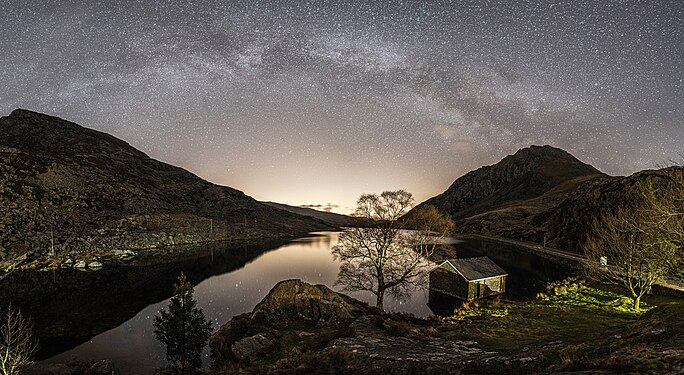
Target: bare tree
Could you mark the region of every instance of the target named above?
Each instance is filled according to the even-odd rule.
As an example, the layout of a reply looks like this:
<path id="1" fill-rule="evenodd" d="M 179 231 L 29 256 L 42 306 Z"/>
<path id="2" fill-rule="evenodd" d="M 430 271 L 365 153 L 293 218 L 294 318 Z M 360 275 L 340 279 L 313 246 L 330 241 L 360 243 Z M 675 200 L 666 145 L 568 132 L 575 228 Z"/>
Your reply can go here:
<path id="1" fill-rule="evenodd" d="M 14 310 L 10 305 L 3 320 L 3 324 L 0 330 L 0 374 L 5 375 L 10 375 L 19 374 L 25 369 L 31 366 L 34 362 L 33 360 L 38 348 L 37 344 L 32 335 L 32 325 L 28 319 L 24 318 L 20 310 Z"/>
<path id="2" fill-rule="evenodd" d="M 417 210 L 407 219 L 402 218 L 413 205 L 412 195 L 404 190 L 382 192 L 380 195 L 370 194 L 361 195 L 357 203 L 356 216 L 369 218 L 376 221 L 377 226 L 366 228 L 351 228 L 341 233 L 338 245 L 332 251 L 335 258 L 342 261 L 336 285 L 342 285 L 346 291 L 369 291 L 376 295 L 376 304 L 379 309 L 384 309 L 384 295 L 388 293 L 399 299 L 405 298 L 412 287 L 421 283 L 429 265 L 427 258 L 443 243 L 443 239 L 452 233 L 455 224 L 451 219 L 441 214 L 432 206 L 424 207 Z"/>
<path id="3" fill-rule="evenodd" d="M 636 206 L 630 209 L 622 208 L 593 222 L 591 235 L 584 247 L 585 254 L 587 258 L 586 267 L 589 272 L 611 282 L 625 286 L 630 292 L 633 299 L 635 311 L 640 309 L 640 301 L 644 294 L 649 293 L 653 285 L 667 276 L 680 271 L 684 250 L 684 174 L 681 168 L 674 167 L 658 171 L 655 176 L 637 185 Z"/>

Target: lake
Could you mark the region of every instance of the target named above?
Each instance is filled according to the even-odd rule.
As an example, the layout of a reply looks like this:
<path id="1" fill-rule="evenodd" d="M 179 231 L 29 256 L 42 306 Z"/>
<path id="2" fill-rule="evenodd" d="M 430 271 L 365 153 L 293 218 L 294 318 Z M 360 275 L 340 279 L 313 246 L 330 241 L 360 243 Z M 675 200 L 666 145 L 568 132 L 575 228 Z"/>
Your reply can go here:
<path id="1" fill-rule="evenodd" d="M 195 285 L 195 297 L 206 315 L 217 328 L 235 316 L 252 310 L 278 281 L 297 278 L 313 284 L 324 284 L 339 291 L 341 287 L 333 287 L 339 268 L 339 263 L 333 259 L 330 250 L 337 243 L 338 233 L 322 232 L 286 243 L 274 243 L 238 248 L 222 248 L 219 244 L 207 245 L 208 250 L 196 257 L 167 263 L 132 267 L 122 266 L 108 267 L 96 272 L 82 272 L 71 270 L 60 270 L 54 275 L 40 275 L 44 280 L 31 282 L 35 284 L 46 283 L 40 290 L 47 290 L 36 303 L 26 311 L 34 313 L 37 335 L 41 337 L 42 355 L 46 362 L 66 362 L 72 359 L 89 360 L 111 359 L 126 374 L 150 374 L 156 368 L 165 365 L 164 347 L 155 340 L 152 325 L 155 313 L 167 304 L 172 292 L 172 284 L 182 270 Z M 507 298 L 522 299 L 533 297 L 547 281 L 562 278 L 572 271 L 567 268 L 512 247 L 480 241 L 461 241 L 454 245 L 459 257 L 487 255 L 509 273 Z M 448 300 L 430 301 L 426 286 L 416 289 L 408 301 L 398 301 L 387 295 L 385 302 L 385 310 L 409 313 L 423 318 L 434 313 L 428 305 L 441 309 L 457 302 Z M 374 295 L 368 292 L 347 293 L 361 301 L 374 302 Z M 51 285 L 55 285 L 53 293 L 49 291 Z"/>

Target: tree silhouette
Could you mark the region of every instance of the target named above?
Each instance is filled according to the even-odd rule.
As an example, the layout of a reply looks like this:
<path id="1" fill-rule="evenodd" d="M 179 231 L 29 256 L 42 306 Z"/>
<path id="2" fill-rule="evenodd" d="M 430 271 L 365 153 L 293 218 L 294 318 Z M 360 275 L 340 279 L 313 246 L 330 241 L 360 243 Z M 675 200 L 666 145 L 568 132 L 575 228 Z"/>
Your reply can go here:
<path id="1" fill-rule="evenodd" d="M 343 285 L 346 291 L 369 291 L 376 295 L 376 307 L 384 309 L 384 295 L 388 293 L 399 299 L 406 298 L 412 287 L 421 283 L 430 265 L 427 259 L 437 247 L 443 244 L 443 238 L 450 235 L 454 228 L 454 222 L 432 206 L 425 206 L 412 211 L 410 217 L 403 217 L 413 205 L 412 195 L 404 190 L 382 192 L 380 195 L 370 194 L 362 195 L 358 200 L 355 215 L 375 220 L 376 225 L 369 228 L 351 228 L 341 233 L 338 245 L 332 251 L 335 258 L 342 261 L 336 285 Z"/>
<path id="2" fill-rule="evenodd" d="M 170 364 L 171 369 L 182 375 L 196 373 L 198 368 L 202 366 L 201 352 L 207 343 L 212 331 L 211 321 L 206 319 L 202 310 L 198 307 L 193 295 L 194 290 L 192 285 L 182 272 L 178 279 L 178 284 L 174 284 L 175 292 L 169 303 L 167 310 L 161 309 L 154 319 L 155 335 L 159 341 L 166 345 L 166 357 Z"/>

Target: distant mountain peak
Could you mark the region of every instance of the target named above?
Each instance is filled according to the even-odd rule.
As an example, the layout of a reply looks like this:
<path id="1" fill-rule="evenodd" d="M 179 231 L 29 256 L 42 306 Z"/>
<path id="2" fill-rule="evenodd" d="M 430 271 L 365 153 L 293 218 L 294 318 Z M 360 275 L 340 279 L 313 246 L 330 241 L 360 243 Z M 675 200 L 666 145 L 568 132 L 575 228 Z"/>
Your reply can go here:
<path id="1" fill-rule="evenodd" d="M 502 160 L 511 159 L 551 159 L 571 161 L 575 161 L 586 166 L 588 164 L 583 163 L 578 159 L 568 152 L 562 149 L 548 145 L 539 146 L 537 145 L 533 145 L 528 147 L 519 149 L 513 155 L 509 155 Z"/>
<path id="2" fill-rule="evenodd" d="M 495 233 L 491 229 L 495 226 L 500 229 L 513 227 L 513 221 L 525 221 L 537 214 L 558 204 L 580 185 L 589 180 L 606 176 L 592 166 L 582 162 L 566 151 L 549 145 L 539 146 L 535 145 L 520 149 L 516 153 L 507 156 L 497 163 L 474 170 L 455 180 L 445 192 L 422 203 L 433 205 L 456 220 L 462 231 L 488 232 Z M 465 224 L 483 225 L 480 229 Z"/>
<path id="3" fill-rule="evenodd" d="M 109 134 L 84 127 L 75 123 L 53 116 L 22 109 L 16 109 L 8 116 L 0 118 L 0 144 L 10 144 L 17 148 L 27 152 L 36 153 L 44 153 L 53 155 L 60 154 L 68 155 L 85 154 L 93 152 L 100 152 L 105 155 L 114 152 L 124 152 L 146 158 L 147 156 L 124 141 Z"/>
<path id="4" fill-rule="evenodd" d="M 36 115 L 38 116 L 53 117 L 48 115 L 37 112 L 32 111 L 20 108 L 17 108 L 11 112 L 9 116 L 12 117 L 19 117 L 32 116 Z"/>
<path id="5" fill-rule="evenodd" d="M 514 155 L 522 155 L 531 154 L 540 155 L 544 154 L 555 155 L 566 155 L 573 156 L 565 150 L 549 145 L 531 145 L 531 146 L 519 149 Z"/>
<path id="6" fill-rule="evenodd" d="M 62 125 L 66 124 L 70 126 L 86 129 L 81 126 L 72 122 L 63 119 L 59 117 L 46 114 L 24 109 L 18 108 L 10 113 L 7 117 L 16 121 L 29 121 L 34 123 L 43 124 L 48 124 L 52 126 Z"/>

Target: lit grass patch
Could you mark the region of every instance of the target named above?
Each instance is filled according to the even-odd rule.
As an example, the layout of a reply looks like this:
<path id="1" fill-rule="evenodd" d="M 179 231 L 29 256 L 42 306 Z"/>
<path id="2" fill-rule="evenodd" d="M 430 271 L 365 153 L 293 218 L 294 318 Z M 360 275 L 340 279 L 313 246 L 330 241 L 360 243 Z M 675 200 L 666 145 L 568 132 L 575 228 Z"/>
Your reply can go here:
<path id="1" fill-rule="evenodd" d="M 549 283 L 546 288 L 546 293 L 538 293 L 538 299 L 559 306 L 586 307 L 607 308 L 627 313 L 642 313 L 652 308 L 644 303 L 639 311 L 635 311 L 633 307 L 633 299 L 614 291 L 587 284 L 584 280 L 577 278 L 570 278 L 560 281 Z"/>
<path id="2" fill-rule="evenodd" d="M 456 309 L 452 315 L 447 317 L 442 318 L 442 322 L 455 322 L 470 318 L 480 318 L 489 317 L 500 318 L 508 316 L 509 312 L 509 309 L 497 300 L 482 302 L 477 300 L 464 303 L 461 307 Z"/>

